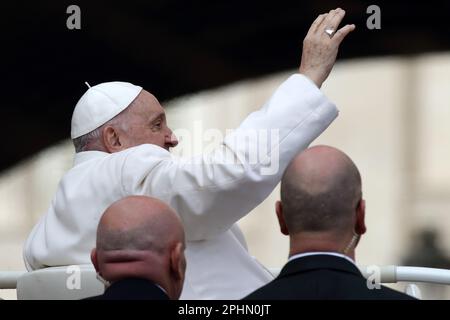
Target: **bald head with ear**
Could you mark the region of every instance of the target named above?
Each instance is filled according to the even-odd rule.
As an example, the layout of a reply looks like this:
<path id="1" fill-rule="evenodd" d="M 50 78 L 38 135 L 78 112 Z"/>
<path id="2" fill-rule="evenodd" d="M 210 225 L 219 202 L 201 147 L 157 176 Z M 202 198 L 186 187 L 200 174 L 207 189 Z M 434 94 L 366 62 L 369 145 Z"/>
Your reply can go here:
<path id="1" fill-rule="evenodd" d="M 166 290 L 170 298 L 177 299 L 181 293 L 183 285 L 186 263 L 184 255 L 185 244 L 184 233 L 180 220 L 174 211 L 167 205 L 158 199 L 142 196 L 130 196 L 114 203 L 106 210 L 100 220 L 97 231 L 97 244 L 91 255 L 92 261 L 96 269 L 105 280 L 112 282 L 125 278 L 136 277 L 147 279 L 159 285 Z"/>
<path id="2" fill-rule="evenodd" d="M 351 159 L 342 152 L 334 148 L 326 146 L 316 146 L 308 149 L 297 155 L 287 168 L 282 179 L 281 188 L 281 202 L 277 203 L 277 212 L 280 221 L 281 231 L 285 234 L 314 233 L 327 234 L 342 238 L 354 231 L 360 234 L 365 233 L 364 216 L 364 201 L 362 200 L 361 181 L 360 173 Z"/>

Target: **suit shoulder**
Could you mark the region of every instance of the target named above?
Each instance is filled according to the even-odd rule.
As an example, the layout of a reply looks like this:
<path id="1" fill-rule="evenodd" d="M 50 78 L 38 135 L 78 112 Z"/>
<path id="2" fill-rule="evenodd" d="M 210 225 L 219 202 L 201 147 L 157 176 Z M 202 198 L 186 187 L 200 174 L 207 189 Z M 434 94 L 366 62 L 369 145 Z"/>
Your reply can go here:
<path id="1" fill-rule="evenodd" d="M 379 291 L 382 297 L 383 298 L 387 299 L 404 300 L 417 300 L 417 299 L 404 293 L 398 291 L 393 289 L 386 286 L 381 286 L 381 289 L 377 290 L 378 291 Z"/>

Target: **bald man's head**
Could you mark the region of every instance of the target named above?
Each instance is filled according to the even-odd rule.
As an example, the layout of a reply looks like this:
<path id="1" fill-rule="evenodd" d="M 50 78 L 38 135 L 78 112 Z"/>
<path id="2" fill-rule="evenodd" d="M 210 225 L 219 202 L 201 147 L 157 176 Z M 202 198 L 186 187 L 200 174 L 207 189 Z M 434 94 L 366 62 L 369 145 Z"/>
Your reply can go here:
<path id="1" fill-rule="evenodd" d="M 181 293 L 186 265 L 184 254 L 185 244 L 184 231 L 180 220 L 175 212 L 166 204 L 158 199 L 142 196 L 130 196 L 116 202 L 107 208 L 100 220 L 97 231 L 97 244 L 91 255 L 92 261 L 96 269 L 105 280 L 113 282 L 126 278 L 143 278 L 151 281 L 163 287 L 171 298 L 177 299 Z"/>
<path id="2" fill-rule="evenodd" d="M 159 254 L 163 252 L 171 243 L 179 241 L 184 242 L 184 232 L 180 220 L 174 211 L 166 204 L 158 199 L 141 196 L 131 196 L 118 201 L 111 205 L 104 213 L 99 223 L 97 231 L 97 249 L 108 251 L 117 250 L 149 250 Z"/>
<path id="3" fill-rule="evenodd" d="M 361 199 L 361 178 L 358 169 L 349 157 L 342 152 L 334 148 L 326 146 L 316 146 L 308 149 L 299 154 L 290 164 L 283 175 L 281 186 L 281 200 L 285 222 L 290 234 L 302 232 L 321 232 L 325 231 L 346 232 L 352 227 L 355 211 Z"/>

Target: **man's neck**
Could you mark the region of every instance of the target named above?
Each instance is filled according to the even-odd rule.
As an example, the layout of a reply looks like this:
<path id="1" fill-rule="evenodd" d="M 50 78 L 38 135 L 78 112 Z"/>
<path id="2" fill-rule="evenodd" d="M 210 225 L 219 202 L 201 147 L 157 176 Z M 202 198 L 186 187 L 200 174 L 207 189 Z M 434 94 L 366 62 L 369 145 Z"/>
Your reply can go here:
<path id="1" fill-rule="evenodd" d="M 351 240 L 351 235 L 348 240 L 347 237 L 339 237 L 331 235 L 327 233 L 318 233 L 320 232 L 309 233 L 303 232 L 305 233 L 295 234 L 290 236 L 290 248 L 289 257 L 299 254 L 307 253 L 320 252 L 329 252 L 341 254 L 345 255 L 351 259 L 355 261 L 355 251 L 353 247 L 346 252 L 344 252 L 348 244 Z"/>
<path id="2" fill-rule="evenodd" d="M 347 255 L 341 254 L 341 253 L 325 251 L 326 252 L 314 252 L 302 253 L 294 255 L 289 257 L 288 262 L 290 262 L 299 259 L 312 256 L 324 256 L 322 255 L 329 256 L 333 256 L 348 260 L 350 262 L 356 266 L 356 262 L 350 257 Z"/>
<path id="3" fill-rule="evenodd" d="M 170 287 L 171 279 L 167 273 L 160 271 L 162 268 L 155 267 L 154 269 L 148 267 L 152 263 L 150 263 L 141 257 L 143 259 L 138 259 L 135 252 L 134 258 L 131 255 L 129 261 L 124 261 L 125 259 L 122 255 L 122 261 L 118 262 L 113 262 L 103 263 L 102 268 L 105 278 L 111 282 L 113 282 L 125 278 L 138 278 L 145 279 L 153 283 L 162 289 L 170 297 L 172 297 Z M 159 266 L 159 262 L 155 261 L 152 265 Z M 107 258 L 111 259 L 112 255 Z M 134 262 L 132 258 L 136 259 Z"/>

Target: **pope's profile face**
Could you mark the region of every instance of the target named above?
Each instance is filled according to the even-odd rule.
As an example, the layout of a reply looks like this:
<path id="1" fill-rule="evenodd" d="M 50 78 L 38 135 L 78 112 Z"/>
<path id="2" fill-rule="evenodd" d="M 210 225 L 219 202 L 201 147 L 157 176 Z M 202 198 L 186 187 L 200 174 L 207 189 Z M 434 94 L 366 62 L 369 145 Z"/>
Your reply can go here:
<path id="1" fill-rule="evenodd" d="M 165 112 L 157 99 L 153 95 L 143 89 L 130 106 L 130 108 L 126 118 L 125 118 L 127 130 L 121 133 L 121 142 L 124 148 L 128 148 L 143 144 L 150 144 L 157 145 L 168 150 L 172 147 L 175 147 L 178 143 L 177 139 L 170 128 L 167 125 Z"/>

